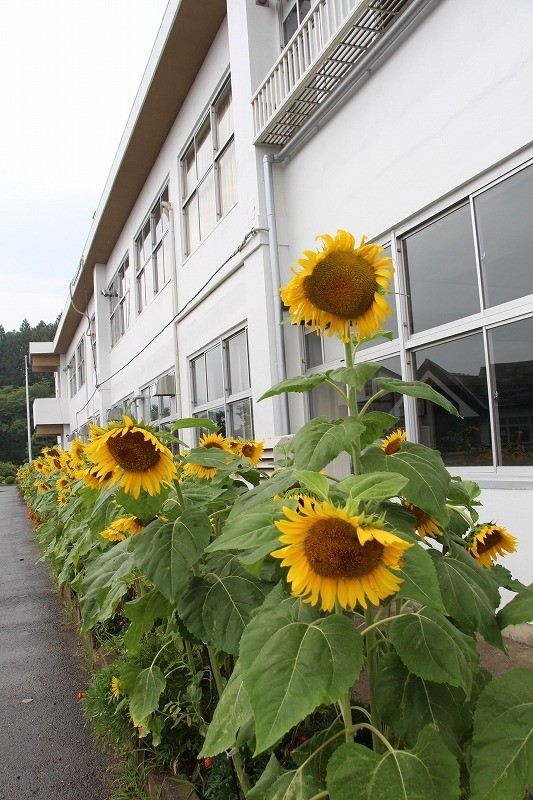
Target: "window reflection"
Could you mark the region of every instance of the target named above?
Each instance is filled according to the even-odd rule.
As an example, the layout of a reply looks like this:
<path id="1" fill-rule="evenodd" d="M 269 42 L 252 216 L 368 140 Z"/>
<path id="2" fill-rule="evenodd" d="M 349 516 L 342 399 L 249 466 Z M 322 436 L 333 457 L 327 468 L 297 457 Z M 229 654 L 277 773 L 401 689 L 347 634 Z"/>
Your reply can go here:
<path id="1" fill-rule="evenodd" d="M 415 354 L 417 379 L 424 382 L 446 397 L 458 410 L 461 417 L 455 417 L 439 406 L 429 401 L 417 401 L 419 437 L 420 442 L 441 452 L 445 464 L 451 466 L 484 466 L 492 464 L 492 449 L 487 381 L 482 335 L 479 333 L 419 350 Z"/>
<path id="2" fill-rule="evenodd" d="M 492 371 L 496 392 L 495 414 L 500 437 L 500 463 L 509 466 L 523 466 L 533 464 L 533 355 L 531 345 L 533 338 L 533 317 L 511 324 L 505 325 L 489 332 L 492 357 Z"/>

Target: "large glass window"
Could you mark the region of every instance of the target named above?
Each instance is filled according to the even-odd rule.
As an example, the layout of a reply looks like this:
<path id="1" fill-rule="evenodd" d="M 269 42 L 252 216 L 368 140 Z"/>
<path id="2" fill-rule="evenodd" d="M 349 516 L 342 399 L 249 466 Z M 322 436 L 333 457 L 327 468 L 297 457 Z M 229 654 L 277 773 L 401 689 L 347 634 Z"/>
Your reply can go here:
<path id="1" fill-rule="evenodd" d="M 85 359 L 85 339 L 83 336 L 78 343 L 76 350 L 77 379 L 78 388 L 81 388 L 85 383 L 86 376 Z"/>
<path id="2" fill-rule="evenodd" d="M 506 179 L 478 195 L 474 200 L 474 204 L 477 226 L 485 303 L 488 308 L 533 293 L 533 230 L 532 219 L 533 193 L 533 165 Z"/>
<path id="3" fill-rule="evenodd" d="M 137 313 L 141 312 L 149 301 L 160 291 L 170 278 L 171 261 L 170 254 L 171 242 L 170 238 L 168 217 L 164 209 L 164 204 L 168 202 L 168 187 L 165 187 L 154 203 L 147 218 L 135 240 L 135 268 Z"/>
<path id="4" fill-rule="evenodd" d="M 232 99 L 231 88 L 228 82 L 212 104 L 198 131 L 189 144 L 182 160 L 183 213 L 185 229 L 185 255 L 192 253 L 211 231 L 219 218 L 226 214 L 236 201 L 236 166 L 234 145 Z"/>
<path id="5" fill-rule="evenodd" d="M 110 308 L 111 347 L 113 347 L 121 338 L 129 326 L 129 296 L 130 292 L 129 283 L 129 256 L 126 255 L 107 290 L 109 296 Z"/>
<path id="6" fill-rule="evenodd" d="M 163 422 L 176 413 L 176 400 L 175 395 L 167 395 L 155 394 L 155 390 L 156 384 L 151 384 L 141 390 L 138 411 L 139 416 L 144 422 L 149 423 L 159 428 L 163 426 Z"/>
<path id="7" fill-rule="evenodd" d="M 415 354 L 416 377 L 446 397 L 458 410 L 460 417 L 453 416 L 447 411 L 434 403 L 420 400 L 416 401 L 419 440 L 425 445 L 440 450 L 445 464 L 450 466 L 471 465 L 486 466 L 492 464 L 492 444 L 487 376 L 483 338 L 481 332 L 418 350 Z"/>
<path id="8" fill-rule="evenodd" d="M 76 358 L 74 353 L 67 366 L 69 385 L 69 389 L 70 397 L 72 397 L 76 394 L 77 390 L 77 383 L 76 362 Z"/>
<path id="9" fill-rule="evenodd" d="M 450 212 L 403 239 L 404 256 L 407 266 L 412 331 L 417 332 L 445 324 L 480 311 L 480 304 L 470 206 L 466 204 Z"/>
<path id="10" fill-rule="evenodd" d="M 194 416 L 210 418 L 217 425 L 224 436 L 232 436 L 248 439 L 253 438 L 253 426 L 247 336 L 246 329 L 218 342 L 190 361 Z"/>

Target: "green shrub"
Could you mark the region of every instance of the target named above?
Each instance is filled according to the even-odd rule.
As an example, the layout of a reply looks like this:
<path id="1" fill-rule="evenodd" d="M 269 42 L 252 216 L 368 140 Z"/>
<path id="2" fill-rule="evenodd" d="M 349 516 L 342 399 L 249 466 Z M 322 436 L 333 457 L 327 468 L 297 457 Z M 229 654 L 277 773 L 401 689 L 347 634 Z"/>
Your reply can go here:
<path id="1" fill-rule="evenodd" d="M 14 480 L 17 469 L 17 466 L 11 462 L 0 462 L 0 478 L 5 478 L 12 477 Z"/>
<path id="2" fill-rule="evenodd" d="M 12 485 L 15 483 L 15 477 L 11 476 L 9 476 L 5 478 L 5 484 Z"/>

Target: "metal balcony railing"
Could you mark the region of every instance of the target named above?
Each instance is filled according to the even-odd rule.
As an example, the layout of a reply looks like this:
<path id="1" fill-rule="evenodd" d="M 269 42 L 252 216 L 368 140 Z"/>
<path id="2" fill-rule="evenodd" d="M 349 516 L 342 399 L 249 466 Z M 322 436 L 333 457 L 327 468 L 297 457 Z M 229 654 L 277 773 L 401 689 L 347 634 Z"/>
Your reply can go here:
<path id="1" fill-rule="evenodd" d="M 385 32 L 411 4 L 412 0 L 319 0 L 285 48 L 272 70 L 252 99 L 255 130 L 255 144 L 284 146 L 312 115 Z"/>

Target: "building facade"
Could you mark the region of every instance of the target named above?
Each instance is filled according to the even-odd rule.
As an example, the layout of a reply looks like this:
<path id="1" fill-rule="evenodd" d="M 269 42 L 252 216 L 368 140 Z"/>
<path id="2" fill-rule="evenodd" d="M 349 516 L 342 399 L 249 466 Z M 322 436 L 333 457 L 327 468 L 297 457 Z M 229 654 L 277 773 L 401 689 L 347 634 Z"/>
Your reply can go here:
<path id="1" fill-rule="evenodd" d="M 455 404 L 462 418 L 452 417 L 431 404 L 390 394 L 380 399 L 381 409 L 398 415 L 410 438 L 438 449 L 452 473 L 480 482 L 485 518 L 507 527 L 520 541 L 520 551 L 508 559 L 515 576 L 528 583 L 533 563 L 533 541 L 526 522 L 533 498 L 533 107 L 530 88 L 533 83 L 533 5 L 522 0 L 253 0 L 170 0 L 77 270 L 53 343 L 30 345 L 32 368 L 55 370 L 58 395 L 33 407 L 37 432 L 57 434 L 65 448 L 73 437 L 87 435 L 89 422 L 105 424 L 129 409 L 132 415 L 162 428 L 180 416 L 209 416 L 226 435 L 265 439 L 268 450 L 314 415 L 343 416 L 347 410 L 322 386 L 310 394 L 257 401 L 279 379 L 342 365 L 343 353 L 335 341 L 280 323 L 283 313 L 277 289 L 290 279 L 290 268 L 303 250 L 315 248 L 315 236 L 342 228 L 386 246 L 395 263 L 392 338 L 364 348 L 360 357 L 383 364 L 381 374 L 426 381 Z"/>

